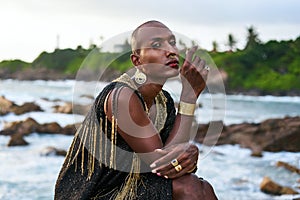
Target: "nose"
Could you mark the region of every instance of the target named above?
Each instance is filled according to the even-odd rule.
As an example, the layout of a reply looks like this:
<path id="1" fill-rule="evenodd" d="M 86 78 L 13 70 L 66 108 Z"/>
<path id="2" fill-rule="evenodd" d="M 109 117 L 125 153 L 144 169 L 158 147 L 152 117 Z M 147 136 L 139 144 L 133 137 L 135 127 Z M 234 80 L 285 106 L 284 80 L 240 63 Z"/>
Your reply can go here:
<path id="1" fill-rule="evenodd" d="M 167 57 L 171 56 L 175 56 L 176 55 L 177 57 L 178 53 L 178 50 L 176 46 L 174 45 L 172 45 L 168 43 L 166 46 L 165 51 L 166 51 L 166 55 Z"/>

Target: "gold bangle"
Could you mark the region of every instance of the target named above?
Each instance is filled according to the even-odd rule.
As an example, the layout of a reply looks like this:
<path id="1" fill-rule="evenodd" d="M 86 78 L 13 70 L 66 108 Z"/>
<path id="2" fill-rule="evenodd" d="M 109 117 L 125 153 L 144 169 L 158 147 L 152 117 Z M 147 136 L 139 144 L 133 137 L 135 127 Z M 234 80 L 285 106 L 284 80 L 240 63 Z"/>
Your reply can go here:
<path id="1" fill-rule="evenodd" d="M 196 104 L 187 103 L 180 101 L 178 107 L 178 113 L 182 114 L 183 115 L 193 116 L 194 115 L 194 111 L 195 111 Z"/>
<path id="2" fill-rule="evenodd" d="M 198 167 L 197 166 L 196 164 L 191 170 L 187 171 L 187 173 L 191 173 L 195 171 L 194 170 Z"/>

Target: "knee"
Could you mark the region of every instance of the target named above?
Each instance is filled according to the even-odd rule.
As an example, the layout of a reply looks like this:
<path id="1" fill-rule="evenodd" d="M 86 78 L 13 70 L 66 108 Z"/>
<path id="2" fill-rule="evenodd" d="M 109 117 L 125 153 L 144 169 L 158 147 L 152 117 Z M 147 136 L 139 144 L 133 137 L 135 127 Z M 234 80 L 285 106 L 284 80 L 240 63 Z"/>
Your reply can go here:
<path id="1" fill-rule="evenodd" d="M 217 199 L 212 186 L 206 181 L 202 179 L 199 179 L 196 175 L 192 174 L 189 174 L 173 180 L 173 198 L 177 200 L 186 199 L 202 199 L 206 200 L 207 199 L 212 200 Z"/>

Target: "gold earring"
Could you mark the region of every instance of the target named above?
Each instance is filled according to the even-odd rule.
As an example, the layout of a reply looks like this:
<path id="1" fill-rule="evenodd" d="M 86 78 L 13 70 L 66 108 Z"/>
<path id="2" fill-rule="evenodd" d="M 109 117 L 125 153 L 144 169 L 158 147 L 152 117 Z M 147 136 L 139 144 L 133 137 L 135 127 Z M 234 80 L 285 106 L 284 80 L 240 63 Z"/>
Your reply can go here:
<path id="1" fill-rule="evenodd" d="M 144 84 L 146 82 L 147 76 L 142 72 L 138 69 L 137 69 L 135 73 L 135 82 L 139 84 Z"/>

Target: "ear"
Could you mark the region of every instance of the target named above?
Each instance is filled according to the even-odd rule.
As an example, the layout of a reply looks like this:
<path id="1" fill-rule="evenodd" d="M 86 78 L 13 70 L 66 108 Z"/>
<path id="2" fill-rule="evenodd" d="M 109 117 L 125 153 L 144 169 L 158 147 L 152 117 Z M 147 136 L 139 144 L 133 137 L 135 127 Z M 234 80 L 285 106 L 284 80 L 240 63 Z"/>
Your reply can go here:
<path id="1" fill-rule="evenodd" d="M 140 56 L 138 55 L 139 54 L 133 53 L 130 55 L 131 61 L 135 67 L 136 66 L 137 66 L 141 64 L 140 60 Z"/>

